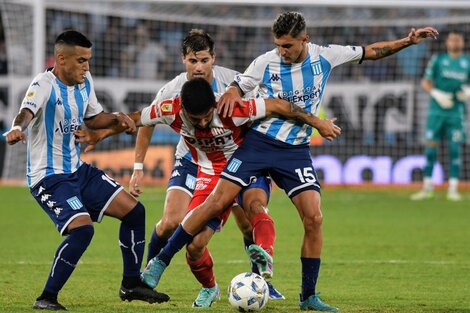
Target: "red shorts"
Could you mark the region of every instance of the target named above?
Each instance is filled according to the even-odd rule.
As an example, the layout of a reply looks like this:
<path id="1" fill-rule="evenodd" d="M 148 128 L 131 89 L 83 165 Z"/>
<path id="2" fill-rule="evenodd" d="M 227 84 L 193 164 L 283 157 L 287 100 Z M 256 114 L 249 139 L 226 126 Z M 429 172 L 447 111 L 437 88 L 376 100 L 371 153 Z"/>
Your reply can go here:
<path id="1" fill-rule="evenodd" d="M 191 211 L 204 202 L 206 199 L 214 189 L 219 179 L 220 175 L 211 175 L 203 173 L 199 171 L 196 181 L 196 185 L 194 191 L 193 196 L 189 205 L 188 211 Z M 231 210 L 231 206 L 229 206 L 216 218 L 220 220 L 220 226 L 224 225 L 229 217 Z"/>

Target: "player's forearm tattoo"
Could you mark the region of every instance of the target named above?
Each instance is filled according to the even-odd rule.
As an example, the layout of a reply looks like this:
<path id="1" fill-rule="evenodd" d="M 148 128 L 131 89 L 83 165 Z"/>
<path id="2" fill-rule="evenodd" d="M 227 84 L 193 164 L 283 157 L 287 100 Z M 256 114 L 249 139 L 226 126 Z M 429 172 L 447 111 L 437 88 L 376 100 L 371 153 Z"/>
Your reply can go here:
<path id="1" fill-rule="evenodd" d="M 390 55 L 394 53 L 394 52 L 390 46 L 383 46 L 385 47 L 376 48 L 372 48 L 372 49 L 375 53 L 377 57 L 378 58 L 382 58 Z"/>
<path id="2" fill-rule="evenodd" d="M 18 125 L 23 129 L 26 127 L 29 121 L 28 116 L 28 111 L 27 111 L 24 109 L 19 112 L 14 121 L 14 125 Z"/>
<path id="3" fill-rule="evenodd" d="M 310 112 L 308 112 L 302 108 L 292 103 L 288 103 L 290 104 L 290 111 L 294 113 L 295 113 L 297 119 L 298 119 L 305 122 L 308 119 L 314 117 L 314 115 Z"/>

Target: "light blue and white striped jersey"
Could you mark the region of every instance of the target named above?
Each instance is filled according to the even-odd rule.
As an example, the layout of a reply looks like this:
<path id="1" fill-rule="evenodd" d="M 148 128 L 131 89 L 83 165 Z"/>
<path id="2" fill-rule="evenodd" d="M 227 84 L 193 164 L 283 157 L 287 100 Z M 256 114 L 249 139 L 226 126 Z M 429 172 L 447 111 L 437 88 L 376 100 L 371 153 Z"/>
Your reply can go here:
<path id="1" fill-rule="evenodd" d="M 72 86 L 64 85 L 50 70 L 36 76 L 30 85 L 23 100 L 20 110 L 26 108 L 33 113 L 34 117 L 28 127 L 27 174 L 29 187 L 33 187 L 45 177 L 50 175 L 75 172 L 81 165 L 79 144 L 75 140 L 73 133 L 82 125 L 84 118 L 90 118 L 103 111 L 102 106 L 98 103 L 94 89 L 91 75 L 88 71 L 84 83 Z"/>
<path id="2" fill-rule="evenodd" d="M 320 46 L 308 42 L 308 56 L 300 63 L 284 64 L 277 48 L 256 58 L 247 69 L 244 74 L 237 75 L 235 80 L 243 92 L 249 92 L 259 86 L 259 95 L 264 98 L 282 98 L 301 107 L 314 114 L 318 114 L 326 83 L 332 69 L 339 65 L 350 62 L 361 62 L 364 54 L 363 46 L 342 46 L 338 45 Z M 307 144 L 313 128 L 307 125 L 300 125 L 293 120 L 289 120 L 276 116 L 271 116 L 253 123 L 251 128 L 274 139 L 293 145 Z"/>
<path id="3" fill-rule="evenodd" d="M 176 97 L 180 95 L 181 89 L 184 83 L 188 81 L 187 76 L 187 72 L 181 73 L 172 80 L 163 86 L 158 92 L 154 100 L 154 102 L 158 103 L 166 99 L 170 99 Z M 228 85 L 233 82 L 235 75 L 239 74 L 238 72 L 224 67 L 218 66 L 213 66 L 213 73 L 212 88 L 215 93 L 223 93 Z M 181 137 L 176 148 L 175 157 L 178 158 L 184 158 L 194 163 L 195 163 L 192 159 L 190 152 L 188 147 Z"/>

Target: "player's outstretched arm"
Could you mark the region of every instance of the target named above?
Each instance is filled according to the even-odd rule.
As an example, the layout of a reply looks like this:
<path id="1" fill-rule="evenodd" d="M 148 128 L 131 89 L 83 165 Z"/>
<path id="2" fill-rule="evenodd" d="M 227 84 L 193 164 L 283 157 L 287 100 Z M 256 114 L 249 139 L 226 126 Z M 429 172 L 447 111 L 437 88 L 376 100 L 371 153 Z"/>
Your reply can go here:
<path id="1" fill-rule="evenodd" d="M 129 191 L 132 195 L 137 197 L 141 194 L 140 183 L 143 177 L 143 165 L 148 148 L 150 144 L 151 139 L 154 129 L 154 125 L 150 126 L 143 126 L 139 128 L 136 141 L 134 159 L 134 169 L 131 178 L 129 182 Z"/>
<path id="2" fill-rule="evenodd" d="M 335 138 L 341 134 L 341 128 L 334 124 L 337 118 L 327 119 L 322 119 L 316 116 L 311 113 L 306 111 L 300 107 L 285 100 L 279 99 L 265 99 L 266 107 L 266 115 L 269 115 L 275 113 L 283 116 L 287 118 L 296 119 L 317 129 L 322 137 L 330 141 L 331 141 Z"/>
<path id="3" fill-rule="evenodd" d="M 438 35 L 438 31 L 431 27 L 426 27 L 418 29 L 412 28 L 409 33 L 407 37 L 400 39 L 388 41 L 383 41 L 374 43 L 366 46 L 365 49 L 364 60 L 375 60 L 383 58 L 391 55 L 411 45 L 420 43 L 423 39 L 430 38 L 436 39 Z"/>
<path id="4" fill-rule="evenodd" d="M 34 116 L 30 110 L 22 108 L 14 120 L 12 126 L 10 130 L 3 134 L 6 138 L 7 144 L 11 145 L 15 144 L 20 141 L 23 143 L 26 143 L 26 136 L 24 131 L 28 126 Z"/>

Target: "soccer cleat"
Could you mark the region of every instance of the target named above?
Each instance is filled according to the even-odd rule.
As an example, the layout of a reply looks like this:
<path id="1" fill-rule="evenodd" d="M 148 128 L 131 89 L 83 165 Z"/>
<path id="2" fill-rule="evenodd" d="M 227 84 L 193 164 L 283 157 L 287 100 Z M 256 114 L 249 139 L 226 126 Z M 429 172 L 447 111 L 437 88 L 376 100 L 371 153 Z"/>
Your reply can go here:
<path id="1" fill-rule="evenodd" d="M 166 294 L 158 292 L 150 288 L 142 283 L 143 284 L 130 289 L 128 289 L 123 286 L 121 286 L 119 291 L 119 295 L 122 301 L 126 300 L 130 302 L 134 300 L 139 300 L 144 301 L 150 303 L 160 303 L 169 301 L 170 297 Z"/>
<path id="2" fill-rule="evenodd" d="M 454 191 L 449 191 L 447 194 L 447 200 L 454 201 L 461 201 L 462 199 L 462 197 L 458 192 Z"/>
<path id="3" fill-rule="evenodd" d="M 220 290 L 217 284 L 214 287 L 210 288 L 201 288 L 200 292 L 195 300 L 192 305 L 193 308 L 207 308 L 211 307 L 212 303 L 213 303 L 220 299 Z"/>
<path id="4" fill-rule="evenodd" d="M 320 297 L 320 293 L 317 293 L 314 295 L 309 296 L 306 300 L 302 301 L 302 297 L 300 294 L 300 298 L 299 305 L 301 310 L 313 310 L 317 311 L 334 312 L 338 312 L 339 308 L 333 307 L 323 302 L 321 298 Z"/>
<path id="5" fill-rule="evenodd" d="M 141 274 L 141 280 L 147 285 L 152 288 L 155 288 L 158 284 L 161 277 L 167 265 L 156 257 L 149 261 L 147 265 Z"/>
<path id="6" fill-rule="evenodd" d="M 39 299 L 34 302 L 34 303 L 32 307 L 33 309 L 40 310 L 65 311 L 67 311 L 67 309 L 55 300 L 47 299 Z"/>
<path id="7" fill-rule="evenodd" d="M 266 281 L 267 285 L 268 285 L 269 293 L 269 299 L 272 300 L 285 300 L 285 297 L 278 291 L 275 288 L 270 282 Z"/>
<path id="8" fill-rule="evenodd" d="M 271 279 L 273 276 L 273 259 L 266 251 L 256 244 L 253 244 L 248 247 L 247 251 L 249 255 L 251 260 L 258 268 L 260 274 L 263 278 L 267 279 Z"/>
<path id="9" fill-rule="evenodd" d="M 433 191 L 422 190 L 418 192 L 411 195 L 410 199 L 414 201 L 421 200 L 431 199 L 435 196 L 434 195 Z"/>

